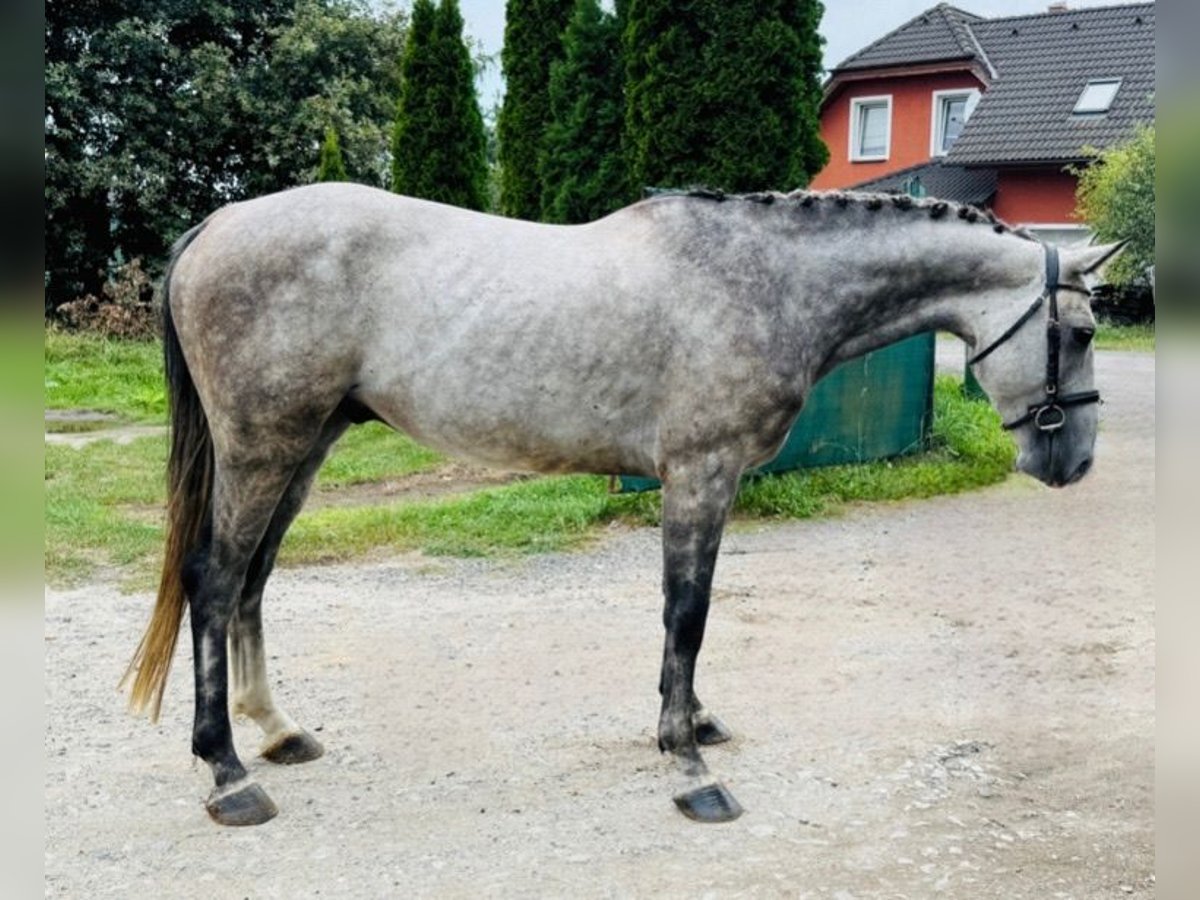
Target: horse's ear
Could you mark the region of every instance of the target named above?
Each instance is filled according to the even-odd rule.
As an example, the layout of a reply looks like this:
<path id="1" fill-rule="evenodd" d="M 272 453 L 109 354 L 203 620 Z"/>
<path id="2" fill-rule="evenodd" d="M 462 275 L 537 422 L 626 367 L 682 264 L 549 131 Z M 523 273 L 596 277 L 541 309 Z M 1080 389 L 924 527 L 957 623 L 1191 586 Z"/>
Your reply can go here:
<path id="1" fill-rule="evenodd" d="M 1127 239 L 1111 243 L 1078 248 L 1071 248 L 1067 257 L 1070 268 L 1082 274 L 1091 275 L 1098 275 L 1103 268 L 1113 261 L 1128 244 Z"/>

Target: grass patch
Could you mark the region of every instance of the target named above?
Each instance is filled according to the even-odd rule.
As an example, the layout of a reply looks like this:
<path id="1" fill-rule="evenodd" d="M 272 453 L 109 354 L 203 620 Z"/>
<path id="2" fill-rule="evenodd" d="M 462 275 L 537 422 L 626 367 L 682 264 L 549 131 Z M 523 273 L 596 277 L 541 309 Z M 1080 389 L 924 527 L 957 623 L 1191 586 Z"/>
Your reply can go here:
<path id="1" fill-rule="evenodd" d="M 333 488 L 381 481 L 435 468 L 445 461 L 445 457 L 378 422 L 371 422 L 351 429 L 341 438 L 318 474 L 317 485 Z"/>
<path id="2" fill-rule="evenodd" d="M 328 562 L 361 555 L 377 548 L 418 549 L 428 554 L 467 557 L 525 554 L 566 550 L 580 545 L 595 536 L 597 526 L 620 517 L 646 524 L 658 521 L 658 495 L 609 495 L 607 478 L 598 475 L 542 478 L 438 501 L 359 508 L 326 508 L 301 516 L 285 540 L 280 559 L 294 563 Z"/>
<path id="3" fill-rule="evenodd" d="M 165 422 L 166 396 L 163 375 L 162 350 L 160 343 L 108 339 L 89 334 L 70 333 L 54 328 L 47 328 L 44 339 L 44 400 L 46 409 L 85 409 L 113 413 L 130 422 Z"/>
<path id="4" fill-rule="evenodd" d="M 377 551 L 419 550 L 432 555 L 477 556 L 516 555 L 569 549 L 588 542 L 605 523 L 656 524 L 661 514 L 659 493 L 610 495 L 605 476 L 575 476 L 536 479 L 437 500 L 364 507 L 331 507 L 303 513 L 287 537 L 280 557 L 284 565 L 342 560 Z M 142 588 L 152 583 L 161 559 L 166 439 L 161 434 L 120 445 L 105 440 L 77 449 L 56 444 L 45 447 L 45 574 L 49 583 L 77 583 L 94 576 L 99 568 L 116 568 L 132 584 Z M 828 514 L 847 502 L 891 500 L 957 492 L 1002 480 L 1011 469 L 1015 450 L 989 405 L 962 398 L 958 379 L 943 376 L 936 381 L 933 449 L 921 455 L 863 465 L 830 467 L 747 481 L 739 496 L 735 514 L 741 517 L 803 517 Z M 46 394 L 48 407 L 99 409 L 142 421 L 163 420 L 158 346 L 49 332 L 46 337 Z M 376 423 L 352 429 L 339 444 L 318 478 L 327 489 L 381 481 L 436 467 L 443 458 Z"/>
<path id="5" fill-rule="evenodd" d="M 1098 324 L 1094 344 L 1097 349 L 1148 352 L 1154 352 L 1156 348 L 1155 333 L 1155 323 L 1129 325 L 1117 325 L 1101 320 Z"/>
<path id="6" fill-rule="evenodd" d="M 45 574 L 51 583 L 77 583 L 93 575 L 97 567 L 118 567 L 141 579 L 157 566 L 161 557 L 166 441 L 164 436 L 143 438 L 121 446 L 106 440 L 81 449 L 47 444 L 45 448 Z"/>

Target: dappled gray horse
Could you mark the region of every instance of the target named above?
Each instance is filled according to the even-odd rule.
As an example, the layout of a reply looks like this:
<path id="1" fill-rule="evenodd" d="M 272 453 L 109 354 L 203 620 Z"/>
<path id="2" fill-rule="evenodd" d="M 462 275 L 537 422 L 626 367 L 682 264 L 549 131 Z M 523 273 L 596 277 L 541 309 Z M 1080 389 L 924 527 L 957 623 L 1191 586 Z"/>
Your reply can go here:
<path id="1" fill-rule="evenodd" d="M 735 818 L 741 807 L 707 768 L 698 746 L 727 740 L 730 732 L 701 705 L 693 686 L 720 537 L 742 473 L 776 453 L 815 381 L 842 361 L 930 328 L 952 331 L 977 350 L 977 377 L 1014 431 L 1021 469 L 1055 486 L 1080 478 L 1091 463 L 1097 418 L 1090 346 L 1094 328 L 1082 277 L 1110 258 L 1116 246 L 1063 250 L 1061 256 L 972 208 L 902 197 L 807 192 L 734 196 L 697 192 L 651 198 L 588 225 L 562 227 L 508 220 L 347 184 L 322 184 L 225 207 L 180 239 L 164 280 L 165 354 L 172 423 L 166 560 L 154 613 L 130 669 L 133 705 L 157 715 L 184 608 L 191 608 L 196 694 L 193 751 L 210 765 L 216 782 L 206 808 L 220 824 L 257 824 L 274 816 L 277 808 L 245 770 L 233 747 L 227 693 L 231 672 L 233 712 L 251 716 L 265 731 L 263 757 L 281 763 L 304 762 L 322 754 L 319 743 L 274 703 L 268 687 L 261 623 L 261 598 L 279 546 L 329 448 L 352 423 L 376 418 L 439 450 L 509 468 L 654 476 L 663 482 L 665 635 L 658 745 L 676 758 L 687 782 L 675 800 L 686 815 L 709 822 Z"/>

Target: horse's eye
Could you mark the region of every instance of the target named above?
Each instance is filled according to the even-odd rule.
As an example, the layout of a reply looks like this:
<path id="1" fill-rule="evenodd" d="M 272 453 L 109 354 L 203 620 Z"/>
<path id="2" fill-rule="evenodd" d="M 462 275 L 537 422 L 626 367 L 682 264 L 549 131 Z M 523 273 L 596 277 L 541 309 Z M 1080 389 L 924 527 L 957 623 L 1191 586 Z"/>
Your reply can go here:
<path id="1" fill-rule="evenodd" d="M 1071 334 L 1073 341 L 1081 347 L 1086 347 L 1092 340 L 1095 334 L 1095 329 L 1091 327 L 1075 327 L 1071 329 Z"/>

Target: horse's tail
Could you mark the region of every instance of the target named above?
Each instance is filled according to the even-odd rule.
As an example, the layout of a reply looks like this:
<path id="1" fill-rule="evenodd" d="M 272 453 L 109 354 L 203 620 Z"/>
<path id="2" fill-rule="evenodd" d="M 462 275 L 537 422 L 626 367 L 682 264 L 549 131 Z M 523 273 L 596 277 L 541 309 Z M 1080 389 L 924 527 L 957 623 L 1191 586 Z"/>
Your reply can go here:
<path id="1" fill-rule="evenodd" d="M 157 720 L 187 600 L 183 577 L 186 556 L 200 540 L 210 514 L 213 474 L 213 450 L 208 422 L 182 351 L 173 321 L 170 303 L 171 280 L 177 260 L 208 222 L 204 222 L 184 234 L 175 245 L 164 276 L 162 292 L 164 358 L 170 422 L 170 447 L 167 474 L 168 489 L 165 557 L 157 598 L 149 623 L 122 680 L 122 687 L 132 679 L 129 705 L 135 713 L 149 709 L 152 722 Z"/>

